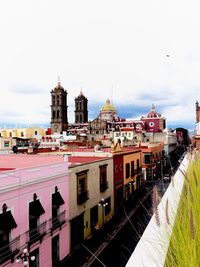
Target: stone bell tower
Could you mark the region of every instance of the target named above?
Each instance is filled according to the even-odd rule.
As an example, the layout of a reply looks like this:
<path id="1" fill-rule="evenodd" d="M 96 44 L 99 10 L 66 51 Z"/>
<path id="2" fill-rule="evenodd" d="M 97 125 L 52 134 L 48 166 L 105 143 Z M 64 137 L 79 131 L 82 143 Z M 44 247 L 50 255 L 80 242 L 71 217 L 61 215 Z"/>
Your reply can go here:
<path id="1" fill-rule="evenodd" d="M 83 95 L 82 91 L 81 91 L 78 97 L 75 98 L 75 123 L 87 123 L 88 121 L 88 99 Z"/>
<path id="2" fill-rule="evenodd" d="M 51 91 L 51 130 L 52 134 L 57 133 L 61 134 L 63 131 L 67 131 L 68 126 L 68 122 L 67 107 L 68 109 L 67 102 L 67 92 L 61 85 L 59 78 L 58 77 L 58 82 L 56 87 Z"/>

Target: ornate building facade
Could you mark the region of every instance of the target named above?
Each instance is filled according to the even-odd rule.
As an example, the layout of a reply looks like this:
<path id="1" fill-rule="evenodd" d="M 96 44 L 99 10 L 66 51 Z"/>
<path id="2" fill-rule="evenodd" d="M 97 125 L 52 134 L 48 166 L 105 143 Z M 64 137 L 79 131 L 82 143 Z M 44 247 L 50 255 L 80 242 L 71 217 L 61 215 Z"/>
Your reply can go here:
<path id="1" fill-rule="evenodd" d="M 82 91 L 81 91 L 78 97 L 75 98 L 75 123 L 87 123 L 88 121 L 88 99 L 83 95 Z"/>
<path id="2" fill-rule="evenodd" d="M 67 131 L 68 125 L 68 120 L 67 107 L 68 109 L 67 102 L 67 92 L 61 85 L 60 81 L 58 81 L 57 85 L 51 92 L 51 130 L 52 134 L 57 133 L 62 133 L 63 131 Z"/>
<path id="3" fill-rule="evenodd" d="M 119 119 L 117 113 L 116 109 L 115 108 L 111 103 L 109 99 L 107 99 L 106 102 L 101 109 L 99 115 L 99 119 L 102 119 L 103 120 L 112 122 Z"/>
<path id="4" fill-rule="evenodd" d="M 140 120 L 145 122 L 145 131 L 148 132 L 156 133 L 157 132 L 162 132 L 166 127 L 166 119 L 159 114 L 156 110 L 155 105 L 152 104 L 152 106 L 150 112 L 145 116 L 141 118 L 142 119 Z"/>

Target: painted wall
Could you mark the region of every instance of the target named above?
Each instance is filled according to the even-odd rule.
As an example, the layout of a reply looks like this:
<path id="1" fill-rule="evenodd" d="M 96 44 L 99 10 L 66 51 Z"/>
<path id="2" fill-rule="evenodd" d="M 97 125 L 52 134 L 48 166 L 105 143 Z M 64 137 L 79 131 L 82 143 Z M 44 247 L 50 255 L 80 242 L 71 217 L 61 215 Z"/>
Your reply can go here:
<path id="1" fill-rule="evenodd" d="M 126 188 L 126 184 L 127 185 L 134 181 L 134 190 L 136 190 L 136 183 L 137 171 L 136 173 L 137 165 L 137 160 L 139 160 L 139 165 L 141 168 L 141 150 L 136 150 L 131 153 L 125 154 L 123 157 L 124 169 L 123 167 L 124 175 L 124 185 Z M 130 166 L 130 175 L 127 179 L 126 176 L 126 164 L 129 164 Z M 134 174 L 135 175 L 131 176 L 131 162 L 134 161 Z M 131 194 L 132 193 L 132 189 L 130 189 Z"/>
<path id="2" fill-rule="evenodd" d="M 67 161 L 62 163 L 50 164 L 31 168 L 17 169 L 13 171 L 0 173 L 0 178 L 1 182 L 0 189 L 0 210 L 4 203 L 6 203 L 14 218 L 18 227 L 11 231 L 11 236 L 10 241 L 20 235 L 20 241 L 19 248 L 23 249 L 26 245 L 27 239 L 25 232 L 29 230 L 29 204 L 33 199 L 33 194 L 36 193 L 45 211 L 45 213 L 39 217 L 40 223 L 47 222 L 46 226 L 47 232 L 43 239 L 42 243 L 36 242 L 33 249 L 39 247 L 40 253 L 40 266 L 52 266 L 51 259 L 51 240 L 54 235 L 59 233 L 60 237 L 60 260 L 69 254 L 69 212 L 68 177 L 68 172 L 67 174 L 68 165 Z M 54 231 L 52 237 L 50 232 L 52 213 L 51 207 L 52 195 L 55 191 L 55 187 L 56 185 L 65 203 L 60 206 L 60 212 L 66 210 L 66 223 L 63 225 L 61 230 L 58 229 Z M 19 263 L 15 266 L 21 266 Z M 32 251 L 33 247 L 29 250 Z"/>
<path id="3" fill-rule="evenodd" d="M 90 209 L 95 206 L 98 205 L 102 198 L 107 199 L 105 198 L 111 197 L 111 212 L 104 218 L 104 222 L 110 218 L 113 214 L 114 210 L 113 187 L 113 158 L 108 158 L 110 159 L 106 159 L 89 163 L 82 164 L 75 166 L 69 167 L 69 198 L 70 200 L 69 205 L 70 215 L 69 213 L 70 220 L 76 217 L 84 212 L 84 239 L 88 238 L 91 234 L 90 221 Z M 89 192 L 89 198 L 87 201 L 80 205 L 77 204 L 77 177 L 76 173 L 86 170 L 88 170 L 87 175 L 87 188 Z M 103 165 L 107 163 L 107 174 L 108 188 L 104 192 L 100 192 L 99 180 L 100 174 L 99 166 Z M 98 209 L 99 219 L 98 224 L 101 225 L 103 221 L 102 216 L 101 208 L 99 205 Z"/>

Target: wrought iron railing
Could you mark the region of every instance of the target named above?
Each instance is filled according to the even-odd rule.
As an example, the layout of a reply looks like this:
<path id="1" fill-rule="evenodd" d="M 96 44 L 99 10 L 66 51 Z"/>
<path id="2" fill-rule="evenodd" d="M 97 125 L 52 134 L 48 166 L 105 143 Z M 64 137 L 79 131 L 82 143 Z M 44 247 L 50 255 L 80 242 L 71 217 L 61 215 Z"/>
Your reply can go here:
<path id="1" fill-rule="evenodd" d="M 41 241 L 44 235 L 46 234 L 47 230 L 47 223 L 46 221 L 44 222 L 36 227 L 37 228 L 31 229 L 30 230 L 26 232 L 26 237 L 27 243 L 33 243 L 38 241 L 39 240 Z"/>
<path id="2" fill-rule="evenodd" d="M 0 265 L 4 262 L 5 262 L 10 259 L 11 259 L 11 261 L 13 260 L 15 255 L 18 253 L 20 244 L 19 241 L 20 243 L 20 236 L 17 237 L 8 243 L 9 244 L 4 245 L 0 243 Z"/>
<path id="3" fill-rule="evenodd" d="M 65 210 L 59 214 L 55 217 L 52 217 L 49 222 L 50 222 L 50 227 L 51 229 L 55 229 L 60 227 L 65 223 L 66 219 L 66 212 Z"/>

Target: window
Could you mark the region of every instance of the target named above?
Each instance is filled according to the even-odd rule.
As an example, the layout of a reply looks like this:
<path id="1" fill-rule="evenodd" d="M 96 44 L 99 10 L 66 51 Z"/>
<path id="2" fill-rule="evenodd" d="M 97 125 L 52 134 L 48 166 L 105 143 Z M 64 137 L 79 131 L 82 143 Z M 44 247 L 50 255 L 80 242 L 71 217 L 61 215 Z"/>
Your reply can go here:
<path id="1" fill-rule="evenodd" d="M 2 136 L 0 132 L 0 138 Z"/>
<path id="2" fill-rule="evenodd" d="M 11 133 L 10 131 L 9 136 L 12 137 L 12 132 Z"/>
<path id="3" fill-rule="evenodd" d="M 59 191 L 57 185 L 55 188 L 55 192 L 56 193 L 52 194 L 52 228 L 56 228 L 61 226 L 65 221 L 65 212 L 59 213 L 60 206 L 64 204 L 64 201 Z"/>
<path id="4" fill-rule="evenodd" d="M 140 162 L 138 158 L 137 161 L 137 172 L 138 174 L 141 170 L 140 166 Z"/>
<path id="5" fill-rule="evenodd" d="M 152 155 L 144 155 L 144 163 L 146 164 L 150 164 L 151 156 Z"/>
<path id="6" fill-rule="evenodd" d="M 56 236 L 52 238 L 52 266 L 55 267 L 53 266 L 58 266 L 60 260 L 59 253 L 59 235 L 56 235 Z"/>
<path id="7" fill-rule="evenodd" d="M 35 256 L 35 260 L 33 261 L 29 260 L 29 267 L 39 267 L 40 266 L 39 263 L 39 248 L 36 249 L 30 253 L 30 257 L 29 258 L 31 258 L 33 256 Z"/>
<path id="8" fill-rule="evenodd" d="M 131 177 L 135 176 L 134 175 L 134 161 L 131 161 Z"/>
<path id="9" fill-rule="evenodd" d="M 91 228 L 93 229 L 96 225 L 98 222 L 98 205 L 94 206 L 94 207 L 90 209 L 90 214 Z"/>
<path id="10" fill-rule="evenodd" d="M 7 211 L 7 206 L 4 202 L 2 209 L 3 211 L 0 215 L 0 266 L 2 262 L 6 260 L 7 257 L 7 260 L 10 254 L 11 250 L 11 249 L 9 245 L 10 244 L 9 239 L 10 234 L 11 230 L 12 230 L 17 227 L 17 225 L 12 215 L 11 211 Z"/>
<path id="11" fill-rule="evenodd" d="M 126 179 L 130 177 L 130 163 L 126 163 Z"/>
<path id="12" fill-rule="evenodd" d="M 87 201 L 88 199 L 87 182 L 87 173 L 88 169 L 87 171 L 83 171 L 79 173 L 77 173 L 77 202 L 79 205 Z"/>
<path id="13" fill-rule="evenodd" d="M 21 137 L 24 137 L 24 133 L 22 131 L 21 133 Z"/>
<path id="14" fill-rule="evenodd" d="M 29 203 L 29 237 L 31 241 L 35 242 L 39 239 L 41 234 L 44 234 L 46 229 L 45 230 L 45 225 L 38 225 L 39 218 L 43 213 L 44 215 L 45 211 L 42 206 L 40 202 L 37 198 L 37 196 L 35 192 L 33 196 L 33 201 Z"/>
<path id="15" fill-rule="evenodd" d="M 108 187 L 107 176 L 107 165 L 102 165 L 104 166 L 100 166 L 100 192 L 104 192 Z"/>
<path id="16" fill-rule="evenodd" d="M 36 130 L 35 133 L 36 136 L 38 134 Z"/>
<path id="17" fill-rule="evenodd" d="M 4 257 L 8 256 L 9 252 L 10 254 L 9 241 L 9 231 L 0 231 L 0 249 L 1 247 L 0 252 L 0 258 L 4 258 Z M 0 262 L 1 264 L 1 260 Z"/>
<path id="18" fill-rule="evenodd" d="M 105 209 L 105 216 L 109 214 L 111 210 L 111 198 L 109 197 L 105 199 L 105 204 L 106 202 Z"/>
<path id="19" fill-rule="evenodd" d="M 9 142 L 7 141 L 4 142 L 4 147 L 9 147 Z"/>

